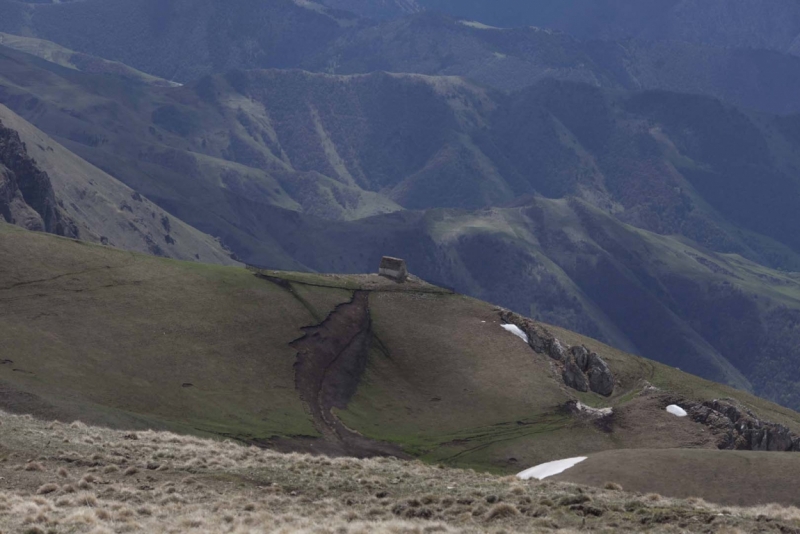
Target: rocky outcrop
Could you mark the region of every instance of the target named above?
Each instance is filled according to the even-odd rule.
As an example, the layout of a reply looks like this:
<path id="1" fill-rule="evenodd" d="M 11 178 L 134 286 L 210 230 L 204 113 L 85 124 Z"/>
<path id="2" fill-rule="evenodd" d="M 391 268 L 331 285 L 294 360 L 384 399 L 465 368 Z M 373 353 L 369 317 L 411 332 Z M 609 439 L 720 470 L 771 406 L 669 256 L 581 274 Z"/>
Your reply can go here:
<path id="1" fill-rule="evenodd" d="M 44 231 L 44 224 L 40 215 L 26 203 L 18 186 L 15 174 L 0 164 L 0 218 L 5 221 L 22 227 L 30 230 L 39 231 Z"/>
<path id="2" fill-rule="evenodd" d="M 504 322 L 516 325 L 527 334 L 530 347 L 539 354 L 547 355 L 554 360 L 561 370 L 563 382 L 569 387 L 578 391 L 585 392 L 591 391 L 604 396 L 609 396 L 613 393 L 615 382 L 614 376 L 606 362 L 598 355 L 584 346 L 569 346 L 557 338 L 545 328 L 531 320 L 503 308 L 500 312 L 500 317 Z"/>
<path id="3" fill-rule="evenodd" d="M 592 391 L 604 396 L 609 396 L 613 393 L 614 387 L 614 377 L 607 363 L 595 353 L 591 353 L 589 357 L 587 373 L 589 380 L 589 386 Z"/>
<path id="4" fill-rule="evenodd" d="M 715 400 L 702 402 L 680 402 L 679 405 L 687 411 L 691 419 L 710 428 L 718 438 L 718 445 L 719 449 L 738 450 L 769 451 L 785 452 L 790 451 L 800 451 L 800 437 L 788 428 L 782 425 L 761 420 L 748 409 L 735 405 L 732 401 L 722 400 Z"/>
<path id="5" fill-rule="evenodd" d="M 30 230 L 43 231 L 69 237 L 78 237 L 78 232 L 74 223 L 62 214 L 59 209 L 49 176 L 37 166 L 35 161 L 28 156 L 27 149 L 16 131 L 4 127 L 0 121 L 0 216 L 8 223 L 15 224 Z"/>
<path id="6" fill-rule="evenodd" d="M 566 385 L 578 391 L 585 392 L 589 392 L 589 381 L 581 367 L 579 365 L 574 356 L 570 355 L 564 364 L 564 368 L 562 373 L 562 377 Z"/>

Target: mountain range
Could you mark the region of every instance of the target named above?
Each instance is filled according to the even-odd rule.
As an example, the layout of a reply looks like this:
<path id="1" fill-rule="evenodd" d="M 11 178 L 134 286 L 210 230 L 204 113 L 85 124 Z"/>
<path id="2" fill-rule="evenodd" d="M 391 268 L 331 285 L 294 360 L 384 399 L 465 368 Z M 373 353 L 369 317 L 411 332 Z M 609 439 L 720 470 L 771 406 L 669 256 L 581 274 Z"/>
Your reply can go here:
<path id="1" fill-rule="evenodd" d="M 773 7 L 750 14 L 747 2 L 736 2 L 742 12 L 726 18 L 720 15 L 722 2 L 675 5 L 670 16 L 683 18 L 677 23 L 661 13 L 669 2 L 525 2 L 506 0 L 506 9 L 483 2 L 458 2 L 451 6 L 370 0 L 338 1 L 324 5 L 309 1 L 277 0 L 266 2 L 244 0 L 222 3 L 217 1 L 85 0 L 79 2 L 35 3 L 3 0 L 0 31 L 53 42 L 84 57 L 102 57 L 171 81 L 185 82 L 234 69 L 271 68 L 299 68 L 319 72 L 350 74 L 383 71 L 462 76 L 503 91 L 524 88 L 545 78 L 579 81 L 606 88 L 629 90 L 657 89 L 710 95 L 746 107 L 774 113 L 800 113 L 795 95 L 800 84 L 800 59 L 786 46 L 761 42 L 738 28 L 752 19 L 762 40 L 778 39 L 780 25 L 788 39 L 794 29 L 790 18 L 777 19 L 777 14 L 793 10 Z M 742 35 L 740 40 L 686 35 L 643 24 L 648 20 L 686 29 L 685 19 L 714 21 L 715 27 L 730 24 L 729 36 Z M 552 19 L 545 29 L 526 26 L 526 15 L 519 10 Z M 508 17 L 499 27 L 491 26 L 481 9 Z M 602 29 L 621 28 L 612 34 L 590 31 L 591 21 Z M 572 25 L 561 28 L 555 21 L 564 19 Z"/>

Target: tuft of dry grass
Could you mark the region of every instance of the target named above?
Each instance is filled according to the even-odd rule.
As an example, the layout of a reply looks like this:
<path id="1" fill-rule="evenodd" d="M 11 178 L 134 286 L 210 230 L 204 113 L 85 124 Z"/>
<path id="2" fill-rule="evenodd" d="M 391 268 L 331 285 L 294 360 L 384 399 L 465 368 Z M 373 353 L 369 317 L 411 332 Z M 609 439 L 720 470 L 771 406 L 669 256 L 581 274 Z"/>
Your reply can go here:
<path id="1" fill-rule="evenodd" d="M 58 485 L 53 483 L 48 483 L 39 487 L 36 492 L 39 495 L 44 495 L 56 492 L 60 489 Z"/>
<path id="2" fill-rule="evenodd" d="M 751 509 L 717 507 L 699 499 L 684 500 L 629 494 L 613 482 L 600 489 L 550 482 L 527 481 L 388 458 L 362 459 L 317 457 L 298 453 L 282 454 L 234 443 L 152 431 L 121 432 L 78 424 L 51 424 L 1 413 L 0 447 L 12 458 L 27 458 L 35 450 L 41 469 L 25 470 L 25 465 L 0 461 L 0 477 L 14 480 L 14 485 L 0 490 L 0 532 L 24 532 L 31 527 L 61 533 L 229 533 L 398 534 L 561 531 L 640 532 L 751 532 L 764 523 L 763 516 L 790 529 L 800 529 L 800 509 L 769 506 Z M 70 473 L 83 464 L 90 466 L 76 483 L 68 482 Z M 58 431 L 69 443 L 48 438 Z M 152 467 L 170 465 L 168 470 Z"/>
<path id="3" fill-rule="evenodd" d="M 499 519 L 511 518 L 519 515 L 520 513 L 516 506 L 508 503 L 498 503 L 491 508 L 487 514 L 487 519 L 491 521 Z"/>

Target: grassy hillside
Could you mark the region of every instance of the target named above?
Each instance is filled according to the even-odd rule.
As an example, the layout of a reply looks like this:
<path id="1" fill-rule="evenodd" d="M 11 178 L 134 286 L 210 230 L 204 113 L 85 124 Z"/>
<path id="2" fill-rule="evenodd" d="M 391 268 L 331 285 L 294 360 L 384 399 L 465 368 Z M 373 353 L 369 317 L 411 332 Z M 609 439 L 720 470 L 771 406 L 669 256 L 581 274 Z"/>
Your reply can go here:
<path id="1" fill-rule="evenodd" d="M 671 416 L 663 410 L 664 395 L 687 402 L 725 397 L 735 399 L 765 419 L 800 431 L 798 414 L 751 396 L 621 352 L 575 334 L 555 330 L 568 344 L 586 344 L 608 362 L 617 380 L 612 398 L 567 389 L 552 361 L 500 327 L 501 319 L 495 307 L 418 281 L 403 286 L 376 276 L 319 275 L 265 272 L 260 277 L 245 269 L 177 262 L 28 232 L 3 224 L 0 236 L 0 252 L 7 260 L 0 274 L 0 335 L 7 340 L 0 365 L 3 409 L 60 419 L 75 418 L 116 427 L 171 429 L 189 433 L 224 436 L 284 449 L 363 454 L 382 452 L 509 473 L 522 466 L 589 452 L 640 446 L 659 448 L 692 447 L 717 448 L 703 425 Z M 570 399 L 618 411 L 621 424 L 602 427 L 564 408 Z M 639 396 L 646 381 L 662 389 L 659 396 Z M 342 350 L 342 356 L 326 364 L 320 358 L 328 351 Z M 345 343 L 360 323 L 359 344 Z M 312 378 L 323 369 L 319 383 Z"/>
<path id="2" fill-rule="evenodd" d="M 55 43 L 41 39 L 5 33 L 0 33 L 0 45 L 31 54 L 61 66 L 87 72 L 111 74 L 117 75 L 137 81 L 155 85 L 168 86 L 176 86 L 179 84 L 144 73 L 118 62 L 109 61 L 102 58 L 72 51 Z"/>

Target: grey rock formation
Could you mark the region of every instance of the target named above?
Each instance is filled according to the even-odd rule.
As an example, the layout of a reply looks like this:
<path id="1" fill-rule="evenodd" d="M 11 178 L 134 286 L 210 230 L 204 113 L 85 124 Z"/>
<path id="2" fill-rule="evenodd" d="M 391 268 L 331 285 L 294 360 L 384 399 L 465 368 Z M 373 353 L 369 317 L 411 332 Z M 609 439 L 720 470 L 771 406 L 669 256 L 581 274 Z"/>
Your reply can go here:
<path id="1" fill-rule="evenodd" d="M 565 363 L 562 378 L 567 386 L 582 392 L 589 392 L 589 382 L 584 372 L 578 365 L 574 356 L 570 355 Z"/>
<path id="2" fill-rule="evenodd" d="M 505 310 L 500 310 L 500 316 L 503 321 L 509 324 L 515 324 L 527 334 L 530 346 L 536 353 L 548 356 L 553 359 L 562 370 L 562 378 L 567 386 L 582 392 L 591 391 L 609 397 L 613 392 L 615 381 L 613 374 L 605 361 L 585 346 L 569 346 L 562 342 L 544 327 L 515 313 Z"/>
<path id="3" fill-rule="evenodd" d="M 44 223 L 40 215 L 26 203 L 18 186 L 15 174 L 0 164 L 0 218 L 6 222 L 20 226 L 29 230 L 40 231 L 45 231 Z"/>
<path id="4" fill-rule="evenodd" d="M 4 127 L 0 121 L 0 218 L 12 224 L 16 224 L 30 230 L 43 231 L 69 237 L 78 237 L 78 232 L 73 222 L 63 215 L 58 206 L 49 176 L 37 166 L 35 161 L 29 157 L 26 146 L 16 131 Z"/>
<path id="5" fill-rule="evenodd" d="M 549 350 L 549 354 L 552 359 L 562 362 L 566 360 L 568 354 L 568 350 L 561 341 L 556 338 L 553 342 Z"/>
<path id="6" fill-rule="evenodd" d="M 581 370 L 585 372 L 588 368 L 589 358 L 590 352 L 586 347 L 582 346 L 574 346 L 570 349 L 570 353 L 574 358 L 576 363 Z"/>
<path id="7" fill-rule="evenodd" d="M 783 425 L 760 420 L 751 412 L 745 408 L 739 407 L 730 402 L 722 400 L 700 402 L 691 402 L 685 403 L 690 417 L 696 422 L 709 427 L 718 437 L 718 445 L 719 449 L 787 452 L 788 451 L 800 451 L 800 437 Z"/>
<path id="8" fill-rule="evenodd" d="M 589 388 L 594 392 L 604 396 L 609 396 L 613 393 L 614 385 L 614 377 L 609 368 L 606 362 L 595 353 L 591 353 L 588 358 L 588 370 Z"/>

